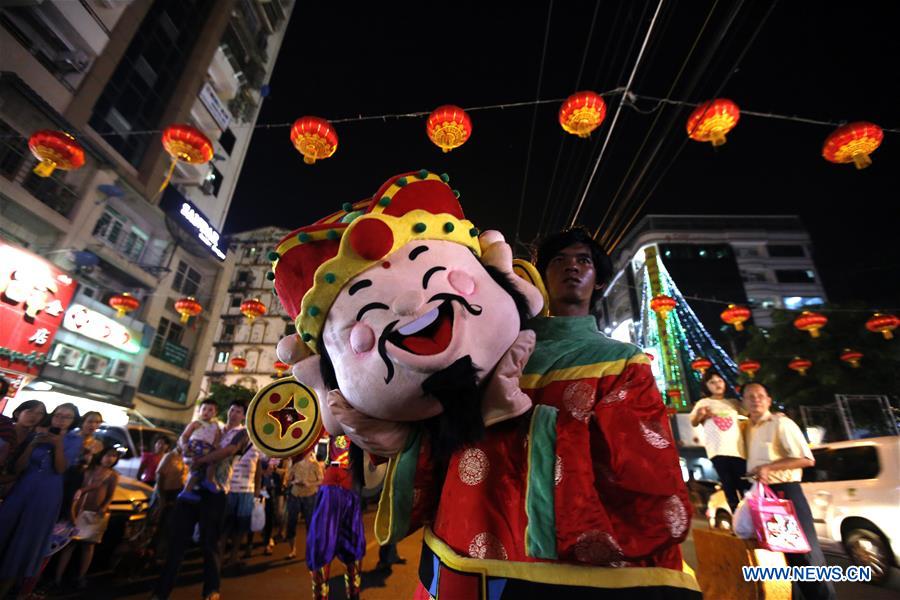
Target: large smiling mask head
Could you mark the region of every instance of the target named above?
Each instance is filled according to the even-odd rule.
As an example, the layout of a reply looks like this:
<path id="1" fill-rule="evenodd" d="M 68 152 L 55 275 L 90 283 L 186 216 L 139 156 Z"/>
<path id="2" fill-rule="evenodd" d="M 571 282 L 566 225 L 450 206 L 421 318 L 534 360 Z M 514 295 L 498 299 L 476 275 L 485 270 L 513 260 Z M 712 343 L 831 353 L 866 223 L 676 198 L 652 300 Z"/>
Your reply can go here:
<path id="1" fill-rule="evenodd" d="M 296 319 L 297 331 L 315 353 L 328 353 L 340 391 L 351 405 L 369 415 L 391 421 L 420 421 L 442 412 L 440 402 L 424 393 L 422 383 L 432 375 L 469 356 L 482 378 L 489 373 L 515 340 L 520 328 L 519 310 L 513 297 L 497 281 L 507 275 L 495 271 L 493 277 L 483 265 L 482 246 L 502 246 L 502 237 L 485 240 L 464 216 L 455 192 L 449 188 L 447 175 L 439 176 L 423 170 L 390 178 L 370 200 L 344 205 L 343 210 L 284 238 L 272 256 L 276 290 L 287 312 Z M 532 315 L 541 307 L 536 307 L 529 306 Z"/>

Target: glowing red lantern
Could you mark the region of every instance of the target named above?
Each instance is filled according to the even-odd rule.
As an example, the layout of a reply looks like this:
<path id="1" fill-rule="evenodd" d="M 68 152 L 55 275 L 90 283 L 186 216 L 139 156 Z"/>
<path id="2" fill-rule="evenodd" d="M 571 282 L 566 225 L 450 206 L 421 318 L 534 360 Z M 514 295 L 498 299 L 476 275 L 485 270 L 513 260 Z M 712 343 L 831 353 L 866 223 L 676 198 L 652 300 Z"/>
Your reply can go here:
<path id="1" fill-rule="evenodd" d="M 813 364 L 810 360 L 798 357 L 796 357 L 788 363 L 788 367 L 798 373 L 802 376 L 805 376 L 807 371 Z"/>
<path id="2" fill-rule="evenodd" d="M 565 131 L 583 138 L 588 138 L 593 131 L 602 124 L 606 114 L 606 104 L 601 95 L 591 91 L 583 91 L 571 95 L 563 104 L 559 112 L 559 123 Z"/>
<path id="3" fill-rule="evenodd" d="M 194 297 L 190 296 L 177 300 L 174 304 L 175 310 L 181 315 L 180 322 L 183 323 L 187 323 L 190 317 L 195 317 L 202 312 L 202 306 Z"/>
<path id="4" fill-rule="evenodd" d="M 230 363 L 233 368 L 234 372 L 239 372 L 247 366 L 247 359 L 241 356 L 236 356 L 230 359 Z"/>
<path id="5" fill-rule="evenodd" d="M 193 126 L 186 124 L 172 124 L 162 132 L 162 145 L 171 158 L 171 164 L 160 190 L 160 192 L 168 185 L 178 161 L 196 165 L 208 163 L 212 158 L 214 153 L 213 145 L 207 136 Z"/>
<path id="6" fill-rule="evenodd" d="M 282 377 L 283 372 L 291 368 L 289 364 L 282 361 L 275 361 L 274 366 L 275 370 L 278 377 Z"/>
<path id="7" fill-rule="evenodd" d="M 751 312 L 747 307 L 731 304 L 729 304 L 727 309 L 721 313 L 720 318 L 727 324 L 734 326 L 735 330 L 740 331 L 744 329 L 743 323 L 747 321 L 751 316 Z"/>
<path id="8" fill-rule="evenodd" d="M 317 160 L 329 158 L 335 153 L 338 146 L 338 137 L 330 122 L 322 118 L 311 116 L 305 116 L 296 120 L 291 128 L 290 139 L 296 149 L 303 157 L 304 163 L 312 165 Z"/>
<path id="9" fill-rule="evenodd" d="M 109 299 L 108 304 L 117 311 L 117 318 L 121 318 L 127 314 L 136 310 L 141 306 L 140 301 L 129 293 L 125 292 L 125 293 L 114 295 Z"/>
<path id="10" fill-rule="evenodd" d="M 750 359 L 739 362 L 738 369 L 742 372 L 747 374 L 750 379 L 753 379 L 757 371 L 760 369 L 761 365 L 758 361 Z"/>
<path id="11" fill-rule="evenodd" d="M 75 140 L 72 136 L 64 132 L 51 130 L 41 130 L 34 133 L 29 139 L 29 148 L 32 153 L 40 162 L 32 171 L 40 177 L 49 177 L 55 169 L 68 170 L 74 170 L 83 166 L 85 162 L 84 150 Z"/>
<path id="12" fill-rule="evenodd" d="M 714 146 L 720 146 L 726 144 L 726 136 L 738 123 L 740 116 L 739 108 L 733 101 L 722 98 L 702 103 L 693 111 L 688 120 L 686 127 L 690 139 L 702 142 L 709 142 Z"/>
<path id="13" fill-rule="evenodd" d="M 698 371 L 701 375 L 704 375 L 706 370 L 712 366 L 712 362 L 704 357 L 699 357 L 691 362 L 691 368 L 696 371 Z"/>
<path id="14" fill-rule="evenodd" d="M 464 144 L 472 134 L 472 125 L 470 117 L 463 109 L 453 105 L 444 105 L 437 108 L 430 114 L 426 123 L 426 131 L 429 139 L 446 153 Z"/>
<path id="15" fill-rule="evenodd" d="M 827 324 L 828 320 L 824 315 L 818 313 L 807 311 L 803 311 L 800 316 L 795 319 L 793 324 L 796 329 L 809 332 L 812 338 L 818 338 L 820 334 L 819 330 Z"/>
<path id="16" fill-rule="evenodd" d="M 650 304 L 650 308 L 660 316 L 665 319 L 670 311 L 674 309 L 677 305 L 677 301 L 672 297 L 662 294 L 658 294 L 651 299 Z"/>
<path id="17" fill-rule="evenodd" d="M 850 364 L 851 367 L 856 368 L 860 367 L 860 361 L 864 356 L 864 354 L 858 351 L 850 349 L 845 349 L 840 356 L 840 360 L 846 363 Z"/>
<path id="18" fill-rule="evenodd" d="M 240 308 L 240 312 L 252 323 L 255 318 L 266 314 L 267 310 L 264 304 L 256 298 L 252 299 L 249 299 L 242 302 Z"/>
<path id="19" fill-rule="evenodd" d="M 834 163 L 846 163 L 853 162 L 857 169 L 867 168 L 872 162 L 869 155 L 881 145 L 883 138 L 883 131 L 879 126 L 868 122 L 854 122 L 838 128 L 828 136 L 823 147 L 822 154 L 825 159 Z"/>
<path id="20" fill-rule="evenodd" d="M 893 330 L 900 326 L 900 318 L 894 315 L 889 314 L 875 313 L 866 323 L 866 328 L 872 332 L 881 333 L 885 339 L 893 339 Z"/>

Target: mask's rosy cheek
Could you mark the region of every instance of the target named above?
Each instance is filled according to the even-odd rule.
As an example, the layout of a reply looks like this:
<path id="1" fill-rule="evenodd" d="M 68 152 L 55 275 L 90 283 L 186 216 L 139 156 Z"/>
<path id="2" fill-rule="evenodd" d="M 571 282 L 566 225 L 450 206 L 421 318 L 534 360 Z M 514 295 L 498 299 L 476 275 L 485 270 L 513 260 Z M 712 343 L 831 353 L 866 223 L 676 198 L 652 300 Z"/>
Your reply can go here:
<path id="1" fill-rule="evenodd" d="M 360 322 L 352 327 L 350 334 L 350 345 L 354 353 L 359 354 L 365 353 L 371 351 L 375 345 L 375 333 L 365 322 Z"/>
<path id="2" fill-rule="evenodd" d="M 459 293 L 464 296 L 471 295 L 475 290 L 475 280 L 470 275 L 463 271 L 453 270 L 448 274 L 448 280 L 451 286 Z"/>

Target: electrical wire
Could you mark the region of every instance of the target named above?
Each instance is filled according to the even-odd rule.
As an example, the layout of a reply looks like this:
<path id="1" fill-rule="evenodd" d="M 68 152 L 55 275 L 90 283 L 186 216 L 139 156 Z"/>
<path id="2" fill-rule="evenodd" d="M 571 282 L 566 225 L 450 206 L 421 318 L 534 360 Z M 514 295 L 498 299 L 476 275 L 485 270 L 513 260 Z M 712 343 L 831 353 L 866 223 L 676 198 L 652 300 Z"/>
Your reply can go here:
<path id="1" fill-rule="evenodd" d="M 540 218 L 538 222 L 538 238 L 542 235 L 548 207 L 549 205 L 561 158 L 566 136 L 561 136 L 547 193 L 547 195 L 543 204 Z M 592 18 L 579 69 L 574 88 L 576 92 L 580 89 L 581 81 L 589 49 L 592 41 L 601 2 L 598 0 L 595 4 L 594 12 Z"/>
<path id="2" fill-rule="evenodd" d="M 633 212 L 631 217 L 611 243 L 606 248 L 607 252 L 612 252 L 627 232 L 629 228 L 634 222 L 647 202 L 678 158 L 689 140 L 689 136 L 685 136 L 671 160 L 667 162 L 662 173 L 657 179 L 653 186 Z M 716 90 L 712 97 L 718 97 L 738 68 L 777 5 L 779 0 L 775 0 L 769 6 L 766 12 L 757 25 L 750 38 L 740 53 L 731 69 Z"/>
<path id="3" fill-rule="evenodd" d="M 608 145 L 622 109 L 624 102 L 620 100 L 604 141 L 597 159 L 592 170 L 586 186 L 573 215 L 569 223 L 569 227 L 574 226 L 589 191 L 595 175 Z M 657 19 L 665 0 L 659 0 L 656 10 L 649 26 L 640 50 L 636 59 L 622 96 L 626 98 L 641 62 L 641 60 L 651 37 Z"/>
<path id="4" fill-rule="evenodd" d="M 593 235 L 596 240 L 599 234 L 618 199 L 628 179 L 662 115 L 662 111 L 658 111 L 628 169 L 613 197 L 610 201 Z M 718 4 L 718 0 L 716 0 L 710 9 L 684 60 L 667 92 L 666 96 L 671 96 L 678 84 L 713 15 Z M 633 108 L 637 108 L 626 98 L 625 100 Z M 657 108 L 661 107 L 663 103 L 659 103 Z"/>
<path id="5" fill-rule="evenodd" d="M 531 126 L 526 156 L 526 160 L 522 186 L 517 214 L 516 225 L 514 239 L 514 248 L 518 248 L 520 241 L 520 231 L 527 189 L 534 136 L 537 120 L 538 106 L 536 103 L 533 110 Z M 551 27 L 553 4 L 553 0 L 550 0 L 549 4 L 540 63 L 535 98 L 539 100 L 543 79 L 544 69 Z"/>

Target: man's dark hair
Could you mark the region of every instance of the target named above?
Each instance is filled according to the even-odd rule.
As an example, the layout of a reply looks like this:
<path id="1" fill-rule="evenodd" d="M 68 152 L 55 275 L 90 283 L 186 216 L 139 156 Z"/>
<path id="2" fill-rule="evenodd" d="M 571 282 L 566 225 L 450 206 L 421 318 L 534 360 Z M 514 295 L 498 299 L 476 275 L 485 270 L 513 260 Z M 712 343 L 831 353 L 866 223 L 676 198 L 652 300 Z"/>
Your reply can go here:
<path id="1" fill-rule="evenodd" d="M 218 407 L 218 404 L 216 400 L 211 397 L 207 397 L 200 402 L 201 407 L 206 404 L 211 404 L 217 407 Z"/>
<path id="2" fill-rule="evenodd" d="M 247 409 L 247 404 L 243 401 L 238 399 L 235 399 L 229 404 L 229 408 L 236 406 L 240 407 L 244 412 L 246 415 Z"/>
<path id="3" fill-rule="evenodd" d="M 596 276 L 595 283 L 599 285 L 606 285 L 614 274 L 611 260 L 599 243 L 594 239 L 587 230 L 580 226 L 550 234 L 538 242 L 535 254 L 535 260 L 537 269 L 542 278 L 546 279 L 546 271 L 550 261 L 564 249 L 576 244 L 585 244 L 590 250 Z M 592 307 L 598 299 L 603 290 L 595 290 L 591 298 Z"/>
<path id="4" fill-rule="evenodd" d="M 0 398 L 6 396 L 11 386 L 10 382 L 2 376 L 0 376 Z"/>

